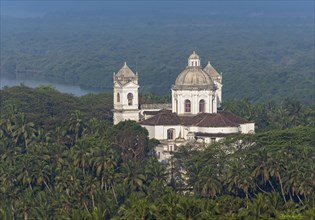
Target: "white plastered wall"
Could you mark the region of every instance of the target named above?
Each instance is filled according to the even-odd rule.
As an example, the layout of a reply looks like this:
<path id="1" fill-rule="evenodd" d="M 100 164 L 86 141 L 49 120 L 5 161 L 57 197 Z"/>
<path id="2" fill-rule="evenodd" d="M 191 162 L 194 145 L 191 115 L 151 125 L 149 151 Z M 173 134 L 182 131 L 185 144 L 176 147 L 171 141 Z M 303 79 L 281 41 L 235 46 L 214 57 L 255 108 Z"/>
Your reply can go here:
<path id="1" fill-rule="evenodd" d="M 113 96 L 114 100 L 114 124 L 116 124 L 120 122 L 120 121 L 129 120 L 139 121 L 138 99 L 138 90 L 139 86 L 137 80 L 135 80 L 123 85 L 122 85 L 118 82 L 114 81 L 114 92 Z M 128 104 L 128 98 L 127 98 L 130 92 L 133 96 L 132 106 Z M 120 99 L 118 103 L 117 94 L 119 93 Z"/>
<path id="2" fill-rule="evenodd" d="M 240 132 L 244 134 L 253 133 L 254 133 L 255 129 L 255 124 L 253 123 L 248 123 L 244 124 L 241 124 L 240 127 Z"/>
<path id="3" fill-rule="evenodd" d="M 209 89 L 210 90 L 172 90 L 172 112 L 179 114 L 198 114 L 199 112 L 199 104 L 200 100 L 204 100 L 205 102 L 205 107 L 204 112 L 207 113 L 217 113 L 217 101 L 216 97 L 213 92 Z M 185 100 L 190 100 L 191 106 L 191 112 L 189 113 L 185 112 Z"/>

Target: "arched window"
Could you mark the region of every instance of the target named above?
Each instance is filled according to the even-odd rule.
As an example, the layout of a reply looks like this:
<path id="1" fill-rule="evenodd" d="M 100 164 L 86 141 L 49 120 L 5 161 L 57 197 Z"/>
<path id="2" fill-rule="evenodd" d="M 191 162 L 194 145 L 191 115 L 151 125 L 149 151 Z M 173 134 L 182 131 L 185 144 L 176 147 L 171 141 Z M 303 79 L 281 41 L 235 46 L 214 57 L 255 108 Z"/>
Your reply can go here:
<path id="1" fill-rule="evenodd" d="M 117 93 L 117 102 L 120 102 L 120 95 L 121 94 Z"/>
<path id="2" fill-rule="evenodd" d="M 185 112 L 191 112 L 191 104 L 190 100 L 185 100 Z"/>
<path id="3" fill-rule="evenodd" d="M 167 132 L 167 139 L 169 140 L 173 140 L 174 136 L 174 129 L 168 129 Z"/>
<path id="4" fill-rule="evenodd" d="M 156 156 L 158 160 L 159 158 L 160 160 L 160 152 L 157 152 Z"/>
<path id="5" fill-rule="evenodd" d="M 205 110 L 205 102 L 203 99 L 199 101 L 199 112 L 204 112 Z"/>
<path id="6" fill-rule="evenodd" d="M 133 104 L 133 94 L 132 93 L 128 93 L 127 97 L 128 101 L 128 104 L 129 106 Z"/>

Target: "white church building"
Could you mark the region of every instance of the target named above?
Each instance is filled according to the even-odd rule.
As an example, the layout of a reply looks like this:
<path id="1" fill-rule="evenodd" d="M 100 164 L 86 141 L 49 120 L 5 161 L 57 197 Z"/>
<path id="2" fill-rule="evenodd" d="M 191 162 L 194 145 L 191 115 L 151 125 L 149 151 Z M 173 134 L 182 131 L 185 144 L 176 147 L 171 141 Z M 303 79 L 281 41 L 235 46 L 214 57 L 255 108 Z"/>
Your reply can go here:
<path id="1" fill-rule="evenodd" d="M 178 76 L 174 84 L 171 89 L 172 93 L 172 104 L 163 104 L 139 105 L 138 94 L 139 85 L 138 82 L 138 74 L 133 72 L 126 63 L 113 77 L 114 85 L 114 107 L 113 111 L 114 125 L 124 120 L 134 120 L 147 129 L 150 137 L 158 140 L 162 143 L 156 149 L 157 155 L 160 161 L 167 161 L 178 146 L 191 142 L 199 144 L 208 144 L 213 143 L 221 139 L 230 134 L 237 133 L 254 133 L 254 123 L 243 119 L 229 112 L 217 111 L 222 102 L 222 75 L 217 72 L 209 62 L 204 68 L 201 67 L 199 55 L 195 51 L 189 56 L 187 66 Z"/>

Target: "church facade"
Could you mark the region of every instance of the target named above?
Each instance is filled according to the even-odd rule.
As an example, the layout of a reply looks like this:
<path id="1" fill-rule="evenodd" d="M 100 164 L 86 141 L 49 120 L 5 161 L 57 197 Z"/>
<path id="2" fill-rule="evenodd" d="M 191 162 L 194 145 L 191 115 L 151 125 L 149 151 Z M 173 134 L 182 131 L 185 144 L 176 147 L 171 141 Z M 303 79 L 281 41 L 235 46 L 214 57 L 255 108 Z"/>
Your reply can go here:
<path id="1" fill-rule="evenodd" d="M 165 104 L 147 105 L 139 105 L 138 100 L 138 91 L 139 87 L 138 80 L 138 74 L 133 72 L 126 64 L 113 76 L 114 86 L 114 108 L 113 112 L 114 120 L 114 125 L 124 120 L 134 120 L 147 129 L 149 133 L 149 137 L 159 140 L 161 144 L 156 150 L 158 158 L 162 161 L 167 161 L 171 156 L 172 152 L 176 150 L 178 146 L 192 142 L 199 144 L 209 144 L 217 141 L 230 134 L 237 133 L 254 133 L 254 123 L 245 120 L 229 112 L 224 112 L 219 110 L 222 102 L 222 72 L 220 75 L 209 62 L 204 68 L 201 67 L 200 58 L 195 51 L 189 56 L 186 68 L 180 73 L 171 89 L 172 93 L 172 103 L 169 105 Z"/>

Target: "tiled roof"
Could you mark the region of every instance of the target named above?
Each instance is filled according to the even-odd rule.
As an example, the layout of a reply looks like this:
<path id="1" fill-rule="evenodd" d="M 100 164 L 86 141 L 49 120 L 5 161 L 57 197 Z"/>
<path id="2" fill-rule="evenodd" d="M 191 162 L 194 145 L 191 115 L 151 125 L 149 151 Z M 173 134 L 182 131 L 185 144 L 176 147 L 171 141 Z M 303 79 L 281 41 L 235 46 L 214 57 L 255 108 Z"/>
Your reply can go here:
<path id="1" fill-rule="evenodd" d="M 128 66 L 126 62 L 125 62 L 123 66 L 118 72 L 116 75 L 116 77 L 132 78 L 135 78 L 136 76 L 133 72 Z"/>
<path id="2" fill-rule="evenodd" d="M 145 125 L 180 125 L 181 123 L 181 121 L 179 117 L 176 113 L 173 113 L 169 110 L 161 110 L 158 114 L 146 120 L 140 122 L 140 124 Z"/>
<path id="3" fill-rule="evenodd" d="M 211 78 L 211 79 L 216 80 L 218 80 L 219 81 L 221 77 L 221 76 L 214 68 L 210 63 L 210 62 L 209 60 L 207 66 L 203 69 L 205 73 L 206 72 Z"/>
<path id="4" fill-rule="evenodd" d="M 148 115 L 156 115 L 161 112 L 159 111 L 143 111 L 143 114 Z"/>
<path id="5" fill-rule="evenodd" d="M 225 137 L 227 136 L 232 134 L 220 133 L 210 133 L 196 132 L 195 135 L 197 137 Z"/>
<path id="6" fill-rule="evenodd" d="M 193 116 L 180 116 L 175 113 L 173 113 L 169 110 L 162 110 L 154 116 L 146 120 L 140 122 L 140 124 L 145 125 L 182 125 L 186 126 L 207 127 L 238 127 L 240 124 L 249 123 L 248 121 L 241 118 L 229 112 L 221 112 L 213 114 L 207 113 L 201 113 L 197 115 Z"/>
<path id="7" fill-rule="evenodd" d="M 220 112 L 215 114 L 205 113 L 201 113 L 193 117 L 193 119 L 190 125 L 193 125 L 199 127 L 238 127 L 240 123 L 241 124 L 249 122 L 229 112 Z"/>

